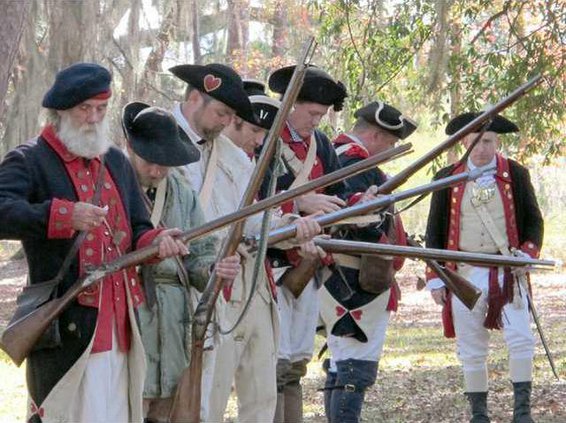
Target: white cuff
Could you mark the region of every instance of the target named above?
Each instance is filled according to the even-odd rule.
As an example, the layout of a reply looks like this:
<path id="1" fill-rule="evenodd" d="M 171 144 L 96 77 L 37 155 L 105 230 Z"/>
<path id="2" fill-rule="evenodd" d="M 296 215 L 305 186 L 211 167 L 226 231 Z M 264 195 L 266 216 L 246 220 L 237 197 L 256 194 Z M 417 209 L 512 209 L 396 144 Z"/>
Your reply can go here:
<path id="1" fill-rule="evenodd" d="M 427 281 L 426 288 L 429 291 L 436 290 L 434 289 L 439 289 L 445 287 L 445 285 L 443 281 L 439 278 L 434 278 Z"/>

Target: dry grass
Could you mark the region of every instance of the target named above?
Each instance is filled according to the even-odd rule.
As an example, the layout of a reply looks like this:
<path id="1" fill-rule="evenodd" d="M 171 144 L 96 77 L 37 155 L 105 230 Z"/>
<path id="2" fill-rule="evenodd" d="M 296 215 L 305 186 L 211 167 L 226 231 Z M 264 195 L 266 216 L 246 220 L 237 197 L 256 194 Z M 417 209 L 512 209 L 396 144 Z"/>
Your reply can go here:
<path id="1" fill-rule="evenodd" d="M 367 393 L 363 416 L 364 422 L 463 422 L 468 420 L 467 405 L 462 393 L 461 373 L 454 350 L 454 341 L 443 338 L 440 325 L 439 309 L 434 305 L 426 292 L 415 290 L 416 274 L 421 271 L 420 266 L 410 265 L 405 271 L 402 281 L 403 296 L 399 312 L 391 320 L 377 382 Z M 561 377 L 566 379 L 566 318 L 564 274 L 546 274 L 534 275 L 534 296 Z M 533 415 L 538 423 L 566 422 L 566 384 L 554 381 L 542 348 L 539 342 L 535 363 L 533 401 Z M 494 422 L 511 422 L 512 393 L 507 371 L 506 349 L 499 333 L 493 333 L 490 363 L 490 389 L 489 405 Z M 1 351 L 0 354 L 0 422 L 24 422 L 26 397 L 24 382 L 24 366 L 18 370 Z M 0 328 L 4 327 L 13 309 L 17 289 L 25 282 L 25 266 L 23 262 L 0 261 Z M 325 382 L 320 363 L 315 360 L 310 365 L 304 388 L 305 423 L 325 423 L 322 393 L 316 391 Z M 231 398 L 226 417 L 228 421 L 235 421 L 236 411 L 235 399 Z M 324 340 L 318 339 L 319 348 Z"/>

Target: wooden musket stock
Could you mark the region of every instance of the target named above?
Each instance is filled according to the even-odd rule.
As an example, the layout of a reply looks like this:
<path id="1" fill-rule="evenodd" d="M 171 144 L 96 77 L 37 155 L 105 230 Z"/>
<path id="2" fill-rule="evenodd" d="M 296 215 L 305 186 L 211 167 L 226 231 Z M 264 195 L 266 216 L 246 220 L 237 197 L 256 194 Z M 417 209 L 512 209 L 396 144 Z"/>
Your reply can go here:
<path id="1" fill-rule="evenodd" d="M 453 293 L 469 310 L 473 309 L 477 301 L 481 295 L 481 290 L 466 279 L 462 277 L 455 272 L 434 260 L 427 259 L 423 259 L 426 265 L 432 269 L 444 283 L 449 290 L 453 292 Z M 417 248 L 424 248 L 416 240 L 409 238 L 407 240 L 408 245 Z"/>
<path id="2" fill-rule="evenodd" d="M 54 319 L 72 302 L 81 291 L 108 275 L 129 267 L 139 265 L 154 257 L 158 254 L 158 246 L 149 246 L 124 255 L 108 263 L 103 264 L 75 283 L 66 294 L 45 304 L 32 313 L 15 322 L 5 330 L 0 341 L 0 346 L 17 366 L 21 364 L 50 323 Z M 182 233 L 179 237 L 184 243 L 188 243 L 211 233 L 230 224 L 238 222 L 248 217 L 284 203 L 309 192 L 332 184 L 350 176 L 366 171 L 378 164 L 400 157 L 410 152 L 411 144 L 404 144 L 377 155 L 336 171 L 296 188 L 265 199 L 232 213 L 211 221 L 201 226 L 190 229 Z"/>
<path id="3" fill-rule="evenodd" d="M 535 265 L 542 266 L 555 266 L 554 261 L 531 259 L 519 257 L 457 251 L 407 246 L 340 240 L 316 239 L 315 243 L 326 251 L 333 253 L 397 256 L 422 259 L 436 263 L 440 268 L 434 268 L 444 275 L 443 281 L 448 281 L 447 286 L 471 310 L 482 292 L 449 268 L 441 266 L 435 261 L 468 263 L 476 265 L 491 266 L 519 267 Z"/>
<path id="4" fill-rule="evenodd" d="M 208 284 L 202 295 L 195 311 L 192 329 L 192 339 L 191 358 L 189 367 L 184 370 L 178 385 L 170 417 L 171 422 L 185 422 L 196 423 L 200 422 L 202 363 L 203 350 L 207 326 L 211 320 L 215 302 L 225 283 L 223 279 L 216 276 L 217 272 L 213 271 Z M 252 204 L 259 190 L 276 149 L 282 128 L 302 86 L 308 63 L 313 54 L 315 42 L 312 37 L 305 45 L 290 82 L 283 97 L 282 103 L 267 137 L 262 151 L 241 202 L 240 207 L 244 207 Z M 243 221 L 232 226 L 219 255 L 218 260 L 234 254 L 242 238 L 243 230 Z"/>

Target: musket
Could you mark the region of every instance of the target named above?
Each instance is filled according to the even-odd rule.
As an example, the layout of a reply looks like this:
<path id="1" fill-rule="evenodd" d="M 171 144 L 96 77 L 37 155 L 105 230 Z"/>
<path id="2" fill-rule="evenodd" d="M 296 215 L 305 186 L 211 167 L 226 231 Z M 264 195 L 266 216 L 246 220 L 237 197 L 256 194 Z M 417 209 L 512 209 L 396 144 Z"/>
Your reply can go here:
<path id="1" fill-rule="evenodd" d="M 496 104 L 485 111 L 459 130 L 397 174 L 390 178 L 383 184 L 378 187 L 378 194 L 385 194 L 389 193 L 407 181 L 408 178 L 429 163 L 438 157 L 444 152 L 456 145 L 456 143 L 469 134 L 478 131 L 484 132 L 486 128 L 485 123 L 493 118 L 497 114 L 512 104 L 542 82 L 542 78 L 540 73 L 529 80 Z M 460 279 L 463 279 L 449 269 L 444 268 L 433 260 L 428 260 L 427 265 L 432 269 L 438 272 L 439 277 L 442 278 L 448 287 L 455 288 L 454 294 L 462 297 L 467 307 L 471 310 L 477 301 L 478 293 L 473 293 L 471 287 L 463 288 L 467 284 L 463 283 L 455 285 L 451 283 Z M 481 137 L 478 135 L 474 141 L 476 144 Z M 465 292 L 460 291 L 465 288 Z"/>
<path id="2" fill-rule="evenodd" d="M 481 295 L 481 290 L 456 272 L 445 266 L 443 266 L 435 260 L 423 259 L 426 265 L 431 268 L 444 283 L 447 288 L 470 310 L 472 310 Z M 423 247 L 420 243 L 411 237 L 407 237 L 407 244 L 413 247 L 422 249 Z"/>
<path id="3" fill-rule="evenodd" d="M 403 191 L 381 196 L 372 200 L 357 203 L 352 206 L 345 208 L 323 215 L 316 216 L 313 218 L 321 227 L 325 227 L 337 224 L 344 219 L 369 213 L 385 208 L 396 202 L 400 201 L 429 192 L 441 190 L 464 181 L 475 179 L 483 174 L 486 170 L 475 169 L 475 170 L 454 175 Z M 296 225 L 290 224 L 274 230 L 269 233 L 269 245 L 273 245 L 292 238 L 296 235 Z M 256 237 L 247 237 L 246 242 L 251 245 L 250 251 L 254 251 L 254 246 L 258 240 Z"/>
<path id="4" fill-rule="evenodd" d="M 225 283 L 223 279 L 216 276 L 217 272 L 213 271 L 208 284 L 199 301 L 193 317 L 191 358 L 189 367 L 183 371 L 177 389 L 170 417 L 171 422 L 183 422 L 198 423 L 200 419 L 201 395 L 202 365 L 204 344 L 207 327 L 211 320 L 215 302 Z M 271 128 L 266 138 L 263 149 L 242 199 L 240 207 L 244 207 L 252 204 L 259 190 L 276 149 L 283 126 L 291 109 L 295 102 L 302 85 L 309 61 L 314 51 L 315 44 L 314 37 L 305 43 L 304 48 L 283 98 L 282 103 Z M 243 230 L 243 221 L 232 226 L 228 235 L 225 240 L 218 258 L 221 259 L 234 254 L 242 238 Z"/>
<path id="5" fill-rule="evenodd" d="M 496 104 L 485 111 L 445 140 L 408 166 L 402 171 L 390 178 L 384 183 L 378 187 L 378 194 L 388 194 L 408 180 L 412 175 L 453 146 L 468 134 L 475 132 L 484 124 L 486 120 L 491 118 L 512 104 L 536 86 L 542 81 L 541 75 L 537 75 L 521 86 Z"/>
<path id="6" fill-rule="evenodd" d="M 158 254 L 158 246 L 148 246 L 121 256 L 110 262 L 104 263 L 93 270 L 88 271 L 86 275 L 80 279 L 62 296 L 46 303 L 30 314 L 14 322 L 6 328 L 0 341 L 0 348 L 5 351 L 17 366 L 21 364 L 50 323 L 86 288 L 113 273 L 129 267 L 140 265 Z M 235 223 L 312 191 L 333 184 L 350 176 L 367 171 L 377 165 L 410 153 L 411 144 L 405 144 L 388 150 L 382 153 L 323 176 L 291 190 L 283 192 L 260 201 L 198 227 L 192 228 L 182 233 L 179 238 L 186 244 L 209 234 L 230 224 Z"/>
<path id="7" fill-rule="evenodd" d="M 405 246 L 386 244 L 333 239 L 315 238 L 315 244 L 319 246 L 326 251 L 338 253 L 351 254 L 383 255 L 388 256 L 399 256 L 411 258 L 439 260 L 445 262 L 464 263 L 482 266 L 515 267 L 526 267 L 534 265 L 543 266 L 555 266 L 556 262 L 549 260 L 543 260 L 528 258 L 481 253 L 476 253 L 439 249 Z"/>

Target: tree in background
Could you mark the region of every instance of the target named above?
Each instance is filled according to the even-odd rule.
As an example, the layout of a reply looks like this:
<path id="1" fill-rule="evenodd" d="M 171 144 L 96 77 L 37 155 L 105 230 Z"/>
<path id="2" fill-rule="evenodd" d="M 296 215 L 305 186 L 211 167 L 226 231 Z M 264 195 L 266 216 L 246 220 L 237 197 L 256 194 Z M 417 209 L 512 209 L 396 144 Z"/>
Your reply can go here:
<path id="1" fill-rule="evenodd" d="M 350 92 L 345 113 L 330 118 L 332 128 L 350 126 L 353 111 L 365 101 L 382 98 L 397 105 L 419 119 L 422 127 L 434 129 L 445 124 L 449 117 L 466 109 L 479 109 L 497 100 L 536 73 L 545 74 L 545 84 L 507 110 L 505 114 L 521 123 L 523 133 L 509 147 L 510 152 L 522 159 L 537 153 L 549 158 L 560 154 L 565 131 L 564 107 L 566 78 L 566 3 L 562 0 L 337 0 L 215 0 L 206 2 L 198 0 L 23 0 L 7 3 L 10 7 L 2 17 L 2 28 L 22 28 L 20 41 L 17 30 L 7 32 L 0 43 L 8 59 L 0 68 L 0 98 L 7 106 L 0 118 L 0 155 L 37 133 L 41 98 L 57 70 L 75 61 L 96 61 L 112 69 L 115 78 L 112 114 L 117 142 L 122 138 L 118 123 L 119 109 L 128 101 L 139 100 L 168 107 L 181 93 L 181 85 L 167 73 L 167 68 L 177 63 L 204 63 L 219 61 L 231 64 L 245 76 L 265 80 L 272 70 L 283 65 L 293 63 L 306 36 L 314 34 L 319 42 L 315 62 L 346 83 Z"/>

